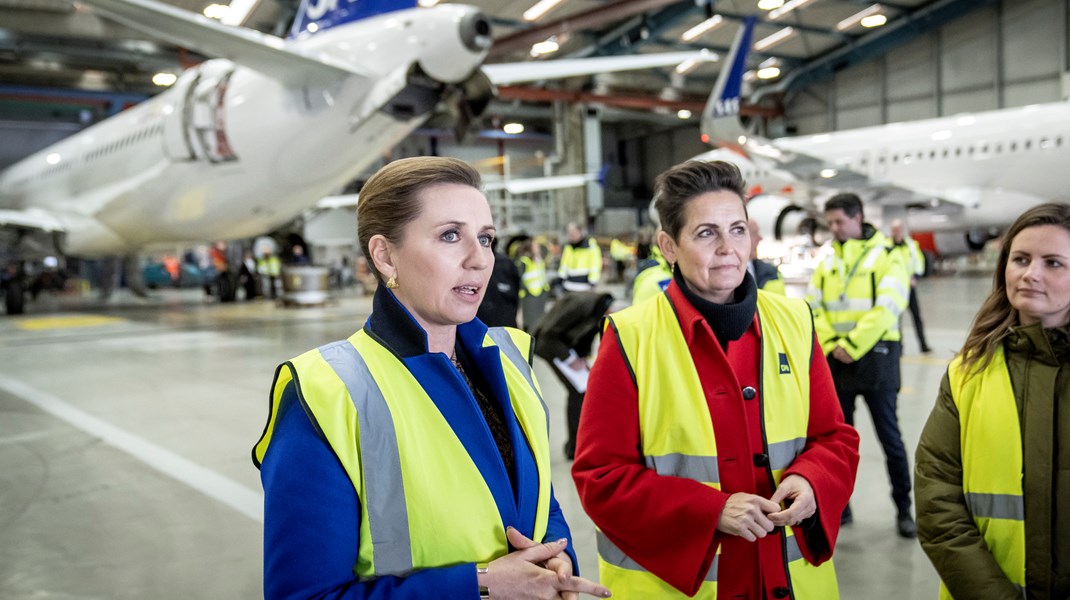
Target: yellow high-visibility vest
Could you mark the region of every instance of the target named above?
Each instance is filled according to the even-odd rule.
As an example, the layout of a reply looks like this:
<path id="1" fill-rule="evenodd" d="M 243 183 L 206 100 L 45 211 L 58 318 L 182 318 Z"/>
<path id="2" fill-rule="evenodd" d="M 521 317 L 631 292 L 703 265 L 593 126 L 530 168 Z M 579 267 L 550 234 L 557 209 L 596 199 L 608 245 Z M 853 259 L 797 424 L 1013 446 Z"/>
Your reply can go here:
<path id="1" fill-rule="evenodd" d="M 594 238 L 588 238 L 586 245 L 578 248 L 574 247 L 570 244 L 566 244 L 563 250 L 558 270 L 564 289 L 568 291 L 585 291 L 600 281 L 602 269 L 602 252 Z"/>
<path id="2" fill-rule="evenodd" d="M 663 475 L 691 478 L 719 490 L 717 446 L 704 391 L 676 314 L 666 294 L 662 295 L 609 316 L 637 385 L 641 451 L 648 467 Z M 802 301 L 759 291 L 757 306 L 761 327 L 763 430 L 772 478 L 778 486 L 783 473 L 805 448 L 809 416 L 810 365 L 813 342 L 811 315 Z M 642 567 L 599 533 L 600 582 L 611 589 L 615 599 L 682 598 L 686 596 Z M 784 529 L 784 555 L 794 599 L 803 600 L 825 600 L 839 598 L 832 560 L 815 567 L 803 558 L 791 527 Z M 712 600 L 717 597 L 717 557 L 694 599 Z"/>
<path id="3" fill-rule="evenodd" d="M 528 295 L 535 297 L 539 296 L 550 289 L 549 283 L 546 276 L 545 262 L 540 258 L 535 258 L 524 256 L 520 260 L 523 266 L 523 273 L 521 277 L 521 284 L 520 297 L 522 298 Z"/>
<path id="4" fill-rule="evenodd" d="M 876 231 L 870 238 L 863 240 L 852 239 L 841 243 L 833 242 L 833 252 L 814 270 L 807 292 L 807 299 L 813 312 L 818 338 L 826 355 L 838 345 L 842 347 L 856 360 L 862 357 L 879 341 L 897 341 L 901 339 L 898 321 L 909 300 L 909 276 L 902 256 L 888 251 L 888 239 Z"/>
<path id="5" fill-rule="evenodd" d="M 510 552 L 498 507 L 478 468 L 428 394 L 402 362 L 388 349 L 362 330 L 348 338 L 307 352 L 279 366 L 272 390 L 272 409 L 264 435 L 254 448 L 254 458 L 258 466 L 268 450 L 284 389 L 293 380 L 306 411 L 345 469 L 360 500 L 359 554 L 353 571 L 363 579 L 387 575 L 404 576 L 420 569 L 491 561 Z M 512 406 L 534 456 L 539 478 L 538 501 L 533 539 L 540 540 L 545 536 L 549 515 L 551 481 L 548 439 L 548 414 L 526 356 L 532 340 L 526 333 L 510 328 L 490 328 L 482 346 L 498 346 Z"/>
<path id="6" fill-rule="evenodd" d="M 1026 550 L 1023 485 L 1023 455 L 1021 429 L 1017 406 L 1001 344 L 994 352 L 992 360 L 984 371 L 972 374 L 961 369 L 962 357 L 956 357 L 949 366 L 948 373 L 951 393 L 959 414 L 963 493 L 972 517 L 989 550 L 1009 580 L 1021 589 L 1025 587 L 1025 558 Z M 942 582 L 939 598 L 949 600 L 953 597 Z"/>

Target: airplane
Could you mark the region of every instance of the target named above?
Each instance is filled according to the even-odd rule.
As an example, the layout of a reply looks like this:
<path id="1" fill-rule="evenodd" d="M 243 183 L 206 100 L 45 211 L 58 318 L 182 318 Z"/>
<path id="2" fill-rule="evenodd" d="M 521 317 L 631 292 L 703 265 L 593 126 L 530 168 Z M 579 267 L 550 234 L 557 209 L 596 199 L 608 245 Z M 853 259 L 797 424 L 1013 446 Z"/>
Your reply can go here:
<path id="1" fill-rule="evenodd" d="M 689 52 L 482 65 L 493 42 L 489 19 L 476 8 L 457 4 L 417 7 L 417 0 L 303 0 L 288 40 L 225 24 L 152 0 L 78 0 L 113 20 L 216 57 L 184 72 L 170 89 L 26 158 L 0 173 L 0 226 L 18 231 L 21 238 L 49 236 L 62 254 L 85 257 L 128 256 L 149 245 L 246 238 L 273 231 L 359 175 L 444 105 L 461 129 L 485 108 L 497 84 L 678 64 L 688 59 L 711 60 L 707 53 Z M 8 304 L 8 313 L 21 312 L 21 305 Z M 0 248 L 0 255 L 18 250 Z"/>
<path id="2" fill-rule="evenodd" d="M 890 124 L 797 137 L 767 139 L 747 131 L 739 119 L 739 104 L 753 20 L 746 20 L 725 63 L 730 70 L 719 79 L 702 116 L 703 140 L 740 151 L 763 169 L 810 188 L 818 198 L 845 190 L 858 193 L 867 206 L 867 217 L 877 217 L 885 221 L 901 217 L 912 234 L 927 250 L 939 254 L 956 254 L 979 250 L 1027 208 L 1064 195 L 1067 184 L 1065 165 L 1070 164 L 1070 102 L 1057 102 Z M 817 201 L 803 209 L 815 211 Z"/>

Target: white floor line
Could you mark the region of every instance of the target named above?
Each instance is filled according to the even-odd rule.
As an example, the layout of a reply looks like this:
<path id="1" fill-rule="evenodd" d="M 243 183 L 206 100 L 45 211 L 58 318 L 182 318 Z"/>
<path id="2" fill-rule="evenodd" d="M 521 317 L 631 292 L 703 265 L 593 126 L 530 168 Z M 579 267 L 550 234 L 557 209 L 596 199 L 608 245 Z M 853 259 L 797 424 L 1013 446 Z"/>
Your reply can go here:
<path id="1" fill-rule="evenodd" d="M 185 484 L 259 522 L 263 522 L 263 495 L 215 472 L 178 455 L 173 452 L 89 414 L 58 398 L 0 373 L 0 388 L 21 399 L 100 439 L 164 474 Z"/>

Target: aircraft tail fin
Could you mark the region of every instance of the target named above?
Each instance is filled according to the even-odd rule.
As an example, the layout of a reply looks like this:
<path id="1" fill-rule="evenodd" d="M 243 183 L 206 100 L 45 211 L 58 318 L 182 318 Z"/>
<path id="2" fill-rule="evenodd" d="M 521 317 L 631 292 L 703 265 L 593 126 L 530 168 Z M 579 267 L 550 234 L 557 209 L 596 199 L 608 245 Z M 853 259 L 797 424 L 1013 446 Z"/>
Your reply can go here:
<path id="1" fill-rule="evenodd" d="M 701 126 L 702 140 L 706 143 L 718 145 L 723 144 L 736 145 L 740 135 L 746 135 L 739 118 L 739 111 L 743 77 L 746 70 L 746 60 L 749 52 L 756 19 L 752 16 L 744 19 L 743 25 L 737 33 L 724 66 L 719 76 L 702 114 Z"/>
<path id="2" fill-rule="evenodd" d="M 400 10 L 416 8 L 418 0 L 302 0 L 290 32 L 290 39 L 304 36 L 346 23 Z"/>

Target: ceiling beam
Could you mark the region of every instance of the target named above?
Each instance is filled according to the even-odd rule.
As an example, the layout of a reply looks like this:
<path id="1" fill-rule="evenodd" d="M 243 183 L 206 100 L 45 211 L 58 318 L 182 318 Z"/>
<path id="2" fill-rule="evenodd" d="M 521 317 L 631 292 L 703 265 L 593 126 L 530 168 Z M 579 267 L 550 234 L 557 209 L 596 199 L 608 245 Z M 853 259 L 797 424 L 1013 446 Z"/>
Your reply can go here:
<path id="1" fill-rule="evenodd" d="M 665 100 L 649 94 L 626 95 L 618 94 L 606 95 L 580 91 L 540 88 L 521 86 L 499 86 L 498 91 L 498 100 L 518 100 L 528 102 L 559 102 L 594 104 L 640 110 L 666 109 L 671 111 L 688 110 L 697 115 L 703 110 L 707 101 L 705 97 L 695 96 L 678 100 Z M 754 106 L 741 106 L 740 114 L 767 117 L 775 117 L 783 114 L 778 109 Z"/>

